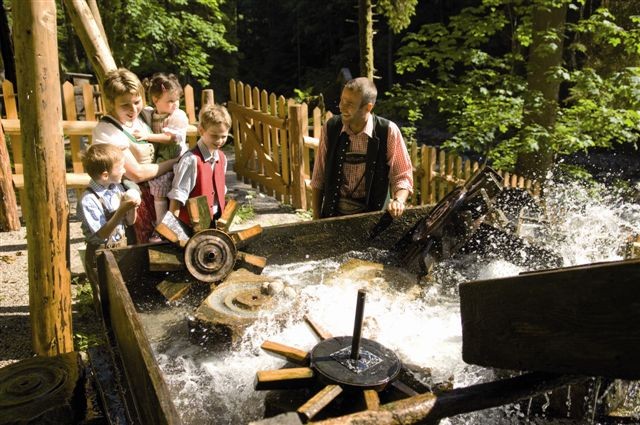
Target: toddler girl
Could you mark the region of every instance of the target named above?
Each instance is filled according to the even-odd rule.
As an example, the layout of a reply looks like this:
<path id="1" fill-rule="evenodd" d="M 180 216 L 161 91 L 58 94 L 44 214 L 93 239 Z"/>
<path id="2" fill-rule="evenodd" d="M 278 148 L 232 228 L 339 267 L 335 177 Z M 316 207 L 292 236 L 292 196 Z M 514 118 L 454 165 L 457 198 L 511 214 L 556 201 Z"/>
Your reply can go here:
<path id="1" fill-rule="evenodd" d="M 156 144 L 156 163 L 160 163 L 169 159 L 178 158 L 187 150 L 186 135 L 188 124 L 187 114 L 179 108 L 179 102 L 182 95 L 182 88 L 174 74 L 156 73 L 148 83 L 149 98 L 154 107 L 145 107 L 141 115 L 146 122 L 150 124 L 153 134 L 145 134 L 145 139 Z M 171 187 L 174 172 L 170 172 L 149 181 L 150 190 L 154 198 L 154 205 L 156 216 L 156 223 L 160 223 L 168 208 L 167 194 Z M 155 233 L 151 241 L 159 239 Z"/>

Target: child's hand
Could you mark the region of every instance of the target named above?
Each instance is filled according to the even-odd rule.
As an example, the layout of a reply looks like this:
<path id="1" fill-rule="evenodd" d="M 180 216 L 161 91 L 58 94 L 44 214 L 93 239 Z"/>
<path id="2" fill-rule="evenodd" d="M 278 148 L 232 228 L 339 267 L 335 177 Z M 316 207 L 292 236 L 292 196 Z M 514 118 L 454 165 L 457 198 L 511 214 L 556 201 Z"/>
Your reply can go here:
<path id="1" fill-rule="evenodd" d="M 166 136 L 170 137 L 170 142 L 175 143 L 179 143 L 178 136 L 177 138 L 177 133 L 168 128 L 163 128 L 163 132 Z"/>
<path id="2" fill-rule="evenodd" d="M 148 136 L 148 134 L 149 133 L 138 130 L 134 130 L 132 133 L 132 134 L 138 141 L 142 140 L 146 140 Z"/>
<path id="3" fill-rule="evenodd" d="M 129 189 L 122 195 L 120 208 L 124 208 L 125 212 L 133 208 L 137 208 L 141 204 L 141 200 L 140 193 L 134 189 Z"/>

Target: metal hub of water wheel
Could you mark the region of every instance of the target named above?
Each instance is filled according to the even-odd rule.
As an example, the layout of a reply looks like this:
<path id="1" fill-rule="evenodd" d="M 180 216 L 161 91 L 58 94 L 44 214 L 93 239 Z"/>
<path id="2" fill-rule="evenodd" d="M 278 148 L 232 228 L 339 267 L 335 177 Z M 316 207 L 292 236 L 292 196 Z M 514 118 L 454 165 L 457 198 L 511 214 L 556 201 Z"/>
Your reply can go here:
<path id="1" fill-rule="evenodd" d="M 395 353 L 377 342 L 372 340 L 362 338 L 358 359 L 353 359 L 351 355 L 353 343 L 353 338 L 348 336 L 329 338 L 319 343 L 312 349 L 310 357 L 310 367 L 320 375 L 322 381 L 331 384 L 336 384 L 351 389 L 357 389 L 361 390 L 370 389 L 380 391 L 390 382 L 397 377 L 401 369 L 401 363 Z"/>
<path id="2" fill-rule="evenodd" d="M 237 253 L 236 247 L 232 239 L 224 232 L 214 229 L 207 229 L 197 233 L 190 238 L 185 247 L 185 263 L 188 270 L 195 278 L 201 281 L 212 283 L 222 281 L 232 270 L 234 266 Z"/>

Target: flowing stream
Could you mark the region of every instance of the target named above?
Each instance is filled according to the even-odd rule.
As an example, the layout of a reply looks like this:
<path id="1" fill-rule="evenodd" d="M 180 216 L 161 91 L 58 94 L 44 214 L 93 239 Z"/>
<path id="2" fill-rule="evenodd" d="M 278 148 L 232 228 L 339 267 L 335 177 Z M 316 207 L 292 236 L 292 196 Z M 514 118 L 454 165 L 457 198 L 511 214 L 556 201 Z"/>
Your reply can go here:
<path id="1" fill-rule="evenodd" d="M 193 311 L 191 306 L 177 305 L 142 313 L 147 331 L 181 417 L 186 424 L 241 424 L 264 417 L 266 391 L 255 391 L 253 387 L 256 371 L 282 368 L 286 361 L 260 350 L 261 342 L 270 340 L 309 351 L 318 341 L 302 317 L 306 314 L 335 336 L 352 334 L 357 290 L 367 288 L 363 337 L 375 340 L 395 352 L 404 363 L 429 368 L 432 382 L 447 382 L 456 388 L 497 379 L 493 370 L 466 364 L 461 359 L 461 327 L 457 287 L 460 282 L 515 275 L 528 269 L 508 261 L 498 246 L 487 254 L 459 256 L 436 265 L 429 283 L 420 286 L 402 273 L 396 273 L 394 278 L 363 279 L 356 274 L 339 274 L 341 265 L 353 259 L 375 261 L 384 256 L 384 252 L 353 252 L 331 259 L 265 267 L 263 274 L 276 277 L 297 291 L 294 298 L 280 297 L 276 314 L 266 314 L 249 327 L 239 343 L 231 349 L 219 349 L 195 344 L 189 340 L 186 318 Z M 625 240 L 631 235 L 640 234 L 640 206 L 593 188 L 588 189 L 576 184 L 552 185 L 546 201 L 546 220 L 543 226 L 535 224 L 523 230 L 539 244 L 561 255 L 564 266 L 622 259 Z M 524 415 L 531 406 L 520 403 L 445 419 L 441 423 L 456 424 L 508 423 L 566 423 L 556 419 Z M 595 413 L 589 423 L 598 423 Z M 631 385 L 632 390 L 638 392 L 637 386 Z"/>

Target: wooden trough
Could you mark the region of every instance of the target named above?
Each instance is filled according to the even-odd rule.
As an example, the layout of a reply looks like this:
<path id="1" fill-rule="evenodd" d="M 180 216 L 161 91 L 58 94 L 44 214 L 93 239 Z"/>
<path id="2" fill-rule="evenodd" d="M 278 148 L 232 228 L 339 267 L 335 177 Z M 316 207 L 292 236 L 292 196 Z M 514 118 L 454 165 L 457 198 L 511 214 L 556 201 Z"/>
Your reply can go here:
<path id="1" fill-rule="evenodd" d="M 149 270 L 148 247 L 158 248 L 159 244 L 135 246 L 100 252 L 98 259 L 101 310 L 113 353 L 112 358 L 123 388 L 124 403 L 133 423 L 180 424 L 181 419 L 173 402 L 163 375 L 153 354 L 148 337 L 145 332 L 136 305 L 157 303 L 162 306 L 166 301 L 155 287 L 166 278 L 166 272 Z M 261 235 L 243 248 L 246 252 L 267 258 L 267 264 L 283 264 L 308 260 L 318 260 L 368 248 L 387 249 L 400 239 L 429 211 L 429 207 L 409 208 L 402 218 L 391 223 L 385 231 L 372 236 L 371 232 L 380 222 L 383 213 L 369 213 L 317 221 L 266 227 Z M 364 423 L 397 423 L 381 421 L 381 416 L 389 412 L 390 417 L 405 412 L 419 412 L 409 414 L 402 423 L 415 423 L 454 415 L 476 409 L 482 409 L 516 401 L 583 379 L 572 376 L 533 373 L 519 378 L 456 390 L 448 396 L 444 394 L 423 394 L 380 407 L 380 414 L 366 412 L 355 417 L 340 419 L 328 423 L 356 423 L 348 421 L 364 419 Z M 470 346 L 465 347 L 465 361 L 483 364 L 496 365 L 492 362 L 481 363 L 480 356 L 487 350 L 484 344 L 474 341 L 482 349 L 471 355 Z M 466 317 L 476 310 L 469 295 L 473 284 L 464 284 L 463 309 Z M 637 366 L 618 367 L 614 376 L 636 376 Z M 580 370 L 561 366 L 539 370 L 574 374 Z M 600 368 L 586 368 L 584 372 L 612 372 L 609 361 Z M 534 363 L 504 364 L 528 370 L 536 370 Z M 575 286 L 573 296 L 588 299 L 589 293 L 581 293 Z M 479 307 L 477 311 L 490 317 L 490 312 Z M 583 325 L 576 318 L 568 324 L 574 323 L 578 327 Z M 174 245 L 167 243 L 165 248 L 180 250 Z M 485 282 L 474 288 L 485 288 L 491 283 Z M 477 305 L 483 308 L 495 307 L 488 303 Z M 598 358 L 593 356 L 592 365 L 600 364 Z M 527 297 L 521 297 L 520 302 L 526 303 Z M 539 308 L 540 315 L 544 314 L 543 308 Z M 585 282 L 590 277 L 583 275 Z M 506 302 L 500 306 L 505 309 Z M 477 331 L 484 332 L 479 326 Z"/>

